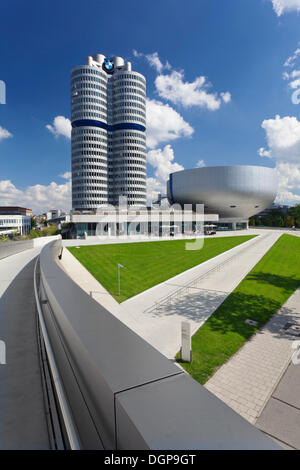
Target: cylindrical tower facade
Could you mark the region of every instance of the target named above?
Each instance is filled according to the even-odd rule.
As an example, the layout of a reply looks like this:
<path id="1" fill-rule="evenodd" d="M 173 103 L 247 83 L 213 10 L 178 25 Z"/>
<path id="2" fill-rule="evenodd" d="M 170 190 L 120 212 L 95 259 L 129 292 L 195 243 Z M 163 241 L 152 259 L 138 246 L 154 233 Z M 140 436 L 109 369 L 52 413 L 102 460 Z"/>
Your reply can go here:
<path id="1" fill-rule="evenodd" d="M 100 205 L 107 204 L 108 196 L 108 172 L 107 129 L 104 127 L 107 126 L 107 84 L 108 78 L 105 72 L 90 65 L 86 65 L 72 69 L 71 78 L 71 110 L 72 132 L 72 205 L 74 210 L 89 210 L 97 208 Z"/>
<path id="2" fill-rule="evenodd" d="M 144 76 L 131 70 L 131 64 L 118 57 L 107 59 L 101 53 L 87 58 L 87 65 L 77 67 L 71 71 L 71 110 L 72 132 L 72 207 L 76 210 L 96 210 L 98 206 L 109 204 L 118 205 L 120 196 L 126 196 L 129 205 L 146 205 L 146 83 Z"/>
<path id="3" fill-rule="evenodd" d="M 109 179 L 111 182 L 109 194 L 109 202 L 117 206 L 120 196 L 127 196 L 128 205 L 146 205 L 146 138 L 145 134 L 146 122 L 146 82 L 144 77 L 140 74 L 136 72 L 124 70 L 120 70 L 112 76 L 111 90 L 112 96 L 112 124 L 114 130 L 111 135 L 111 143 L 112 153 L 109 162 Z"/>

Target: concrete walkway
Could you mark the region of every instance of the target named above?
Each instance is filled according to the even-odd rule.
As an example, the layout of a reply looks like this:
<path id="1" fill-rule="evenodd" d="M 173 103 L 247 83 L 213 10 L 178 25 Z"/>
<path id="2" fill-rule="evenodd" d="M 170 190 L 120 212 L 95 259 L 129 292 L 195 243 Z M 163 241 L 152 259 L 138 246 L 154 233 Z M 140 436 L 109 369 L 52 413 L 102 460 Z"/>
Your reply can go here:
<path id="1" fill-rule="evenodd" d="M 39 449 L 49 449 L 50 447 L 45 410 L 40 368 L 37 338 L 37 321 L 33 285 L 33 272 L 35 257 L 39 254 L 40 249 L 30 249 L 20 253 L 0 260 L 0 339 L 6 343 L 6 365 L 0 365 L 0 449 L 16 449 L 20 450 Z"/>
<path id="2" fill-rule="evenodd" d="M 280 236 L 276 231 L 262 234 L 259 239 L 253 239 L 158 285 L 120 304 L 115 301 L 112 297 L 68 251 L 64 250 L 62 264 L 67 273 L 88 293 L 92 292 L 93 298 L 106 308 L 133 330 L 166 356 L 172 359 L 180 349 L 181 333 L 181 320 L 190 320 L 193 333 L 200 327 L 259 260 Z M 164 305 L 155 310 L 155 302 L 160 303 L 163 297 L 176 291 L 199 276 L 204 276 L 197 284 L 196 288 L 191 289 L 182 297 L 173 299 L 172 304 Z M 236 232 L 230 235 L 241 235 Z M 216 268 L 224 263 L 221 268 Z"/>
<path id="3" fill-rule="evenodd" d="M 173 237 L 167 236 L 152 236 L 145 235 L 123 236 L 90 236 L 86 239 L 66 239 L 62 240 L 63 247 L 64 246 L 97 245 L 98 244 L 110 244 L 131 243 L 146 242 L 161 241 L 159 242 L 167 241 L 180 240 L 185 239 L 187 242 L 195 239 L 195 235 L 184 235 L 180 234 Z M 231 231 L 220 231 L 216 233 L 213 237 L 218 237 L 228 237 L 244 235 L 257 235 L 261 233 L 261 230 L 257 229 L 247 229 L 249 230 Z M 207 238 L 203 235 L 197 235 L 197 238 Z M 263 233 L 267 232 L 265 230 Z"/>
<path id="4" fill-rule="evenodd" d="M 260 240 L 253 239 L 183 273 L 122 303 L 122 307 L 133 315 L 143 330 L 140 335 L 169 358 L 174 358 L 181 346 L 181 324 L 182 320 L 191 322 L 192 335 L 196 332 L 199 328 L 233 290 L 278 238 L 277 234 L 262 235 Z M 195 287 L 189 288 L 186 293 L 177 297 L 176 293 L 181 288 L 200 276 L 204 276 L 197 282 Z M 164 304 L 163 300 L 164 296 L 174 293 L 170 302 Z M 154 308 L 156 301 L 158 308 Z"/>
<path id="5" fill-rule="evenodd" d="M 273 438 L 279 445 L 285 449 L 295 449 L 300 450 L 300 365 L 295 365 L 291 363 L 277 386 L 263 411 L 257 421 L 255 426 Z"/>
<path id="6" fill-rule="evenodd" d="M 300 288 L 289 299 L 284 305 L 269 321 L 264 327 L 260 330 L 226 363 L 222 366 L 204 386 L 228 405 L 253 424 L 255 423 L 287 367 L 293 353 L 292 344 L 296 338 L 283 329 L 288 322 L 298 323 L 300 319 Z"/>

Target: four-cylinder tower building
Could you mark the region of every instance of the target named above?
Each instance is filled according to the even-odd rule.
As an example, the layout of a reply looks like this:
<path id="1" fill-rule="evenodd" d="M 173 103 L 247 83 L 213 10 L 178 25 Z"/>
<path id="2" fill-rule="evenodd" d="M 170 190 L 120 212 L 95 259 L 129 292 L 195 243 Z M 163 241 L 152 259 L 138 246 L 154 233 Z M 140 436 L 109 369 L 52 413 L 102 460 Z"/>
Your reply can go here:
<path id="1" fill-rule="evenodd" d="M 126 196 L 128 204 L 140 206 L 146 205 L 146 81 L 143 75 L 131 70 L 131 62 L 126 62 L 120 57 L 107 58 L 101 54 L 87 57 L 85 65 L 74 68 L 71 72 L 72 171 L 72 206 L 74 210 L 95 210 L 100 206 L 109 204 L 118 205 L 120 196 Z"/>

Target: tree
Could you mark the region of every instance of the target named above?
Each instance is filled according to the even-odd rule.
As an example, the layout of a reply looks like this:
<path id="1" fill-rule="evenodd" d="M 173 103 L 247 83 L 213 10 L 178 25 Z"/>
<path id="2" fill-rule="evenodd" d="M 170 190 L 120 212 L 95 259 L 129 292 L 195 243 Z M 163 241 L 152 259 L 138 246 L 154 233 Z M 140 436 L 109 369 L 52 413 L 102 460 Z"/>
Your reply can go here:
<path id="1" fill-rule="evenodd" d="M 40 230 L 35 230 L 32 228 L 30 232 L 30 238 L 36 238 L 40 236 L 39 231 Z"/>
<path id="2" fill-rule="evenodd" d="M 289 215 L 287 215 L 285 219 L 285 226 L 287 227 L 291 227 L 295 225 L 295 223 L 294 218 Z"/>
<path id="3" fill-rule="evenodd" d="M 273 219 L 271 214 L 266 214 L 268 215 L 263 216 L 261 219 L 262 224 L 265 226 L 272 226 L 272 223 Z"/>
<path id="4" fill-rule="evenodd" d="M 272 222 L 272 226 L 277 227 L 283 227 L 284 225 L 284 218 L 282 216 L 278 215 L 277 215 L 273 217 Z"/>
<path id="5" fill-rule="evenodd" d="M 297 204 L 296 206 L 289 208 L 288 213 L 288 215 L 294 218 L 294 225 L 300 226 L 300 204 Z"/>

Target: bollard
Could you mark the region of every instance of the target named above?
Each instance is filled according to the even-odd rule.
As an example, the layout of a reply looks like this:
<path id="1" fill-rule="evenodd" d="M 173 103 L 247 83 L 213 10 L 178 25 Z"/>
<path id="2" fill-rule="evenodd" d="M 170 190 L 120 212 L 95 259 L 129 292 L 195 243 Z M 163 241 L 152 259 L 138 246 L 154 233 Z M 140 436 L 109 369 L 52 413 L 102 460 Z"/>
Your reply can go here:
<path id="1" fill-rule="evenodd" d="M 192 358 L 191 337 L 191 326 L 189 322 L 183 321 L 181 324 L 181 340 L 182 344 L 181 349 L 181 359 L 182 361 L 191 363 L 192 362 Z"/>

